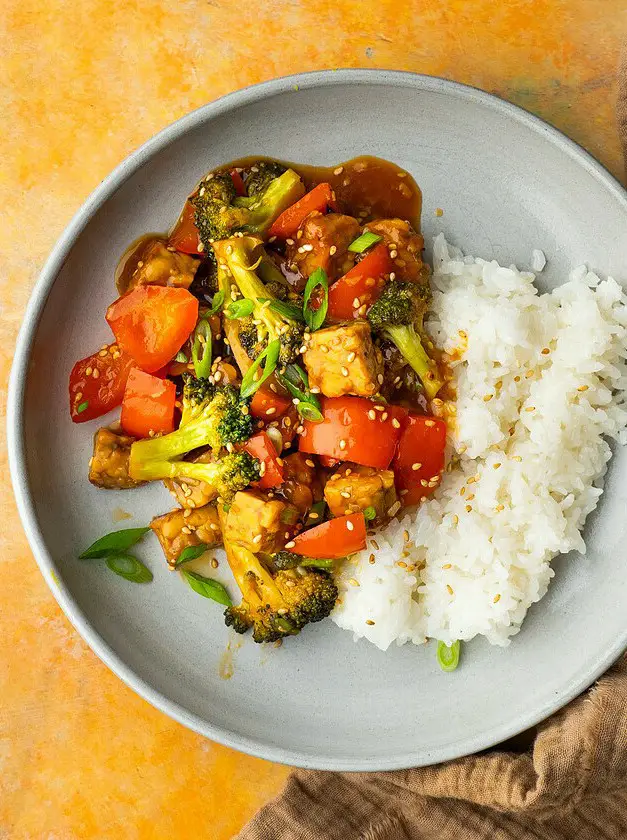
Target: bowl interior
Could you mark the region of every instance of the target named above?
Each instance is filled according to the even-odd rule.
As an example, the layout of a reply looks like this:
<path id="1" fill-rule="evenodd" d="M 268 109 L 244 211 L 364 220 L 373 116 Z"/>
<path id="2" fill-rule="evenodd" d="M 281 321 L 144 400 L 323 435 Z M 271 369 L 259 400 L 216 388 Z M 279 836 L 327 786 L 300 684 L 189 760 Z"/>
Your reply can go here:
<path id="1" fill-rule="evenodd" d="M 102 492 L 88 485 L 86 471 L 97 421 L 74 427 L 67 413 L 67 377 L 74 361 L 111 339 L 103 312 L 114 296 L 113 274 L 117 259 L 131 241 L 142 233 L 168 229 L 188 192 L 205 171 L 228 160 L 254 153 L 328 165 L 365 153 L 388 158 L 411 171 L 424 192 L 423 229 L 428 242 L 439 230 L 470 253 L 529 268 L 533 247 L 543 249 L 549 261 L 540 283 L 546 288 L 563 281 L 569 268 L 582 262 L 619 279 L 627 277 L 624 198 L 587 158 L 538 122 L 467 89 L 403 75 L 333 74 L 302 78 L 297 92 L 291 82 L 280 82 L 227 99 L 175 127 L 170 142 L 160 139 L 138 169 L 102 204 L 74 243 L 53 285 L 33 337 L 23 405 L 25 471 L 22 475 L 22 507 L 40 562 L 58 576 L 57 597 L 87 640 L 123 678 L 171 715 L 211 737 L 275 760 L 330 769 L 383 769 L 433 763 L 488 746 L 542 718 L 587 685 L 625 644 L 627 601 L 622 547 L 625 543 L 626 455 L 615 453 L 601 505 L 587 526 L 588 555 L 573 554 L 555 561 L 556 576 L 545 599 L 530 612 L 523 629 L 506 650 L 476 642 L 466 646 L 463 668 L 444 675 L 435 664 L 434 646 L 393 648 L 385 654 L 325 621 L 278 648 L 255 646 L 248 637 L 232 645 L 234 676 L 227 681 L 218 676 L 229 636 L 218 606 L 199 597 L 165 567 L 156 539 L 150 534 L 139 551 L 156 575 L 152 586 L 136 587 L 106 572 L 98 561 L 78 562 L 76 553 L 109 529 L 143 524 L 173 506 L 169 495 L 160 485 L 127 492 Z M 114 526 L 114 513 L 121 508 L 133 518 Z M 222 565 L 219 578 L 230 581 Z M 27 480 L 32 499 L 24 497 Z"/>

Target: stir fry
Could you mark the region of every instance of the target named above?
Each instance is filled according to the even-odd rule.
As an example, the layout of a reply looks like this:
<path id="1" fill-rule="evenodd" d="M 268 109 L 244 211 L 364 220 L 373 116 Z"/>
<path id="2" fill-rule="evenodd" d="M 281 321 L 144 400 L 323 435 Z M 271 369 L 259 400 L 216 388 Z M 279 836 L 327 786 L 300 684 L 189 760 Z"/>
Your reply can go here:
<path id="1" fill-rule="evenodd" d="M 443 473 L 446 426 L 437 396 L 446 381 L 422 324 L 430 300 L 429 271 L 422 258 L 423 239 L 418 231 L 419 192 L 410 175 L 383 161 L 362 157 L 332 170 L 287 165 L 266 159 L 246 160 L 211 172 L 198 183 L 169 236 L 144 236 L 123 258 L 116 278 L 119 295 L 105 314 L 115 340 L 75 364 L 70 376 L 70 409 L 73 422 L 93 420 L 121 405 L 120 419 L 96 431 L 88 479 L 102 489 L 128 489 L 161 480 L 177 502 L 173 511 L 156 516 L 151 524 L 171 569 L 178 568 L 211 548 L 223 547 L 242 600 L 234 606 L 221 584 L 188 572 L 192 588 L 226 605 L 225 622 L 240 634 L 250 630 L 256 642 L 276 641 L 328 616 L 337 601 L 334 571 L 341 560 L 365 548 L 367 534 L 432 493 Z"/>

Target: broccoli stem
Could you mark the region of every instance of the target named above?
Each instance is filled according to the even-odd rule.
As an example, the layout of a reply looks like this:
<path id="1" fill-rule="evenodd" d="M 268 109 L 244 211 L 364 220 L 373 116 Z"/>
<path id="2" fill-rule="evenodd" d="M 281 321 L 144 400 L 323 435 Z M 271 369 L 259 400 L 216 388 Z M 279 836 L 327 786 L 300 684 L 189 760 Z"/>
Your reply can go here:
<path id="1" fill-rule="evenodd" d="M 404 357 L 420 378 L 428 398 L 433 399 L 444 384 L 439 377 L 435 365 L 426 352 L 419 336 L 412 326 L 402 325 L 389 325 L 384 328 L 385 334 L 392 340 Z"/>
<path id="2" fill-rule="evenodd" d="M 135 464 L 142 465 L 152 462 L 161 462 L 170 460 L 205 445 L 209 442 L 208 427 L 206 423 L 199 423 L 189 422 L 184 426 L 162 437 L 149 438 L 137 441 L 133 445 L 131 456 L 131 469 Z"/>

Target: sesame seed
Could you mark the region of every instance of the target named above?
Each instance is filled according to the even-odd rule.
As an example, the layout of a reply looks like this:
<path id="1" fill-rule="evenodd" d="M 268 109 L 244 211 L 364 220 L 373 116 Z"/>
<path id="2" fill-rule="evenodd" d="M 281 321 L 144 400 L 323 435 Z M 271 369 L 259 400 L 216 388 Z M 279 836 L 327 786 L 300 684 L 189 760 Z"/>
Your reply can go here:
<path id="1" fill-rule="evenodd" d="M 294 547 L 295 546 L 295 542 L 293 539 L 285 544 L 285 548 L 288 549 L 290 549 Z"/>
<path id="2" fill-rule="evenodd" d="M 347 368 L 346 367 L 342 367 L 341 370 L 341 372 L 344 377 L 348 377 L 349 376 L 349 372 Z"/>
<path id="3" fill-rule="evenodd" d="M 453 567 L 451 563 L 447 563 L 443 565 L 440 567 L 444 570 L 447 570 Z"/>
<path id="4" fill-rule="evenodd" d="M 428 419 L 426 420 L 425 421 L 425 426 L 429 427 L 433 427 L 435 425 L 435 421 L 433 420 Z"/>
<path id="5" fill-rule="evenodd" d="M 375 564 L 375 555 L 371 553 L 369 556 L 369 564 Z"/>
<path id="6" fill-rule="evenodd" d="M 85 371 L 85 375 L 90 377 L 93 371 L 93 369 L 90 365 Z"/>
<path id="7" fill-rule="evenodd" d="M 446 587 L 449 594 L 449 595 L 453 595 L 454 593 L 453 589 L 452 588 L 448 583 Z"/>
<path id="8" fill-rule="evenodd" d="M 360 299 L 357 297 L 356 296 L 353 300 L 352 305 L 354 309 L 358 309 L 361 304 Z"/>
<path id="9" fill-rule="evenodd" d="M 544 347 L 541 352 L 543 355 L 547 355 L 550 353 L 550 349 L 548 347 Z"/>
<path id="10" fill-rule="evenodd" d="M 320 393 L 320 389 L 321 390 L 318 386 L 313 386 L 310 388 L 310 392 L 316 394 Z"/>
<path id="11" fill-rule="evenodd" d="M 339 176 L 343 171 L 343 166 L 340 166 L 335 169 L 334 168 L 333 174 L 337 176 Z"/>
<path id="12" fill-rule="evenodd" d="M 403 538 L 405 542 L 408 542 L 409 540 L 409 532 L 406 530 L 404 530 L 403 533 Z"/>
<path id="13" fill-rule="evenodd" d="M 384 378 L 382 374 L 378 374 L 377 377 L 377 381 L 379 384 L 383 384 Z"/>
<path id="14" fill-rule="evenodd" d="M 414 462 L 412 465 L 412 469 L 413 471 L 417 471 L 422 467 L 422 463 L 420 462 Z"/>
<path id="15" fill-rule="evenodd" d="M 390 272 L 389 279 L 393 281 L 394 280 L 396 279 L 396 275 L 395 272 Z"/>
<path id="16" fill-rule="evenodd" d="M 369 619 L 364 623 L 369 626 L 374 626 L 375 624 L 375 622 L 373 620 Z"/>
<path id="17" fill-rule="evenodd" d="M 188 518 L 191 514 L 191 510 L 189 509 L 185 509 L 183 512 L 183 516 L 184 518 Z"/>
<path id="18" fill-rule="evenodd" d="M 332 245 L 329 250 L 329 252 L 330 256 L 336 255 L 335 254 L 338 248 L 334 245 Z"/>
<path id="19" fill-rule="evenodd" d="M 531 412 L 535 411 L 535 406 L 529 406 L 525 408 L 526 413 L 527 412 Z"/>
<path id="20" fill-rule="evenodd" d="M 347 520 L 346 522 L 346 526 L 347 530 L 352 531 L 354 530 L 354 526 L 352 522 L 353 521 Z"/>
<path id="21" fill-rule="evenodd" d="M 465 495 L 466 491 L 466 487 L 464 486 L 463 486 L 460 488 L 459 495 L 463 497 Z"/>
<path id="22" fill-rule="evenodd" d="M 534 372 L 533 370 L 529 370 L 525 375 L 525 379 L 526 377 L 528 379 L 534 376 Z"/>
<path id="23" fill-rule="evenodd" d="M 342 439 L 339 442 L 339 446 L 341 450 L 343 450 L 345 449 L 347 444 L 346 440 Z"/>
<path id="24" fill-rule="evenodd" d="M 577 390 L 580 392 L 585 392 L 590 387 L 587 385 L 581 385 L 583 386 L 579 386 Z"/>
<path id="25" fill-rule="evenodd" d="M 270 407 L 265 412 L 268 416 L 276 413 L 276 407 Z"/>
<path id="26" fill-rule="evenodd" d="M 79 391 L 75 396 L 75 398 L 76 402 L 80 402 L 83 396 L 83 393 Z"/>
<path id="27" fill-rule="evenodd" d="M 315 511 L 310 511 L 308 515 L 309 518 L 315 520 L 319 518 L 319 513 Z"/>
<path id="28" fill-rule="evenodd" d="M 403 561 L 397 561 L 397 563 L 396 565 L 401 568 L 407 568 L 407 563 Z"/>
<path id="29" fill-rule="evenodd" d="M 211 566 L 213 569 L 217 569 L 219 566 L 219 562 L 216 558 L 212 558 L 211 561 Z"/>
<path id="30" fill-rule="evenodd" d="M 313 468 L 315 467 L 315 462 L 310 459 L 306 459 L 305 462 L 305 463 L 308 467 Z"/>
<path id="31" fill-rule="evenodd" d="M 371 409 L 371 410 L 368 411 L 368 416 L 370 420 L 374 420 L 376 419 L 376 415 L 375 411 Z"/>
<path id="32" fill-rule="evenodd" d="M 181 531 L 182 533 L 187 535 L 191 534 L 191 531 L 189 527 L 185 526 L 184 525 L 181 529 Z"/>
<path id="33" fill-rule="evenodd" d="M 500 594 L 496 594 L 493 599 L 493 603 L 498 603 L 499 599 L 500 601 L 501 596 Z"/>
<path id="34" fill-rule="evenodd" d="M 351 497 L 351 493 L 348 491 L 341 491 L 340 494 L 343 498 L 349 498 Z"/>
<path id="35" fill-rule="evenodd" d="M 519 381 L 520 383 L 521 377 L 518 375 L 516 375 L 514 378 L 514 382 L 518 383 Z"/>
<path id="36" fill-rule="evenodd" d="M 465 507 L 466 512 L 468 513 L 472 511 L 472 506 L 468 504 Z"/>
<path id="37" fill-rule="evenodd" d="M 395 418 L 392 419 L 392 424 L 394 428 L 399 429 L 401 425 L 399 421 Z"/>
<path id="38" fill-rule="evenodd" d="M 401 502 L 397 501 L 389 508 L 387 512 L 388 516 L 392 517 L 396 515 L 396 513 L 400 510 L 401 506 Z"/>
<path id="39" fill-rule="evenodd" d="M 327 354 L 329 352 L 329 348 L 325 345 L 321 345 L 319 348 L 320 352 Z"/>
<path id="40" fill-rule="evenodd" d="M 394 259 L 398 256 L 398 251 L 395 249 L 391 249 L 390 252 L 390 256 L 393 260 Z"/>
<path id="41" fill-rule="evenodd" d="M 521 462 L 522 461 L 522 457 L 518 455 L 514 456 L 512 456 L 512 459 L 516 461 Z"/>
<path id="42" fill-rule="evenodd" d="M 308 243 L 302 246 L 301 246 L 303 251 L 305 252 L 309 252 L 313 251 L 313 245 Z"/>
<path id="43" fill-rule="evenodd" d="M 500 504 L 495 507 L 495 512 L 500 512 L 504 510 L 504 505 Z"/>
<path id="44" fill-rule="evenodd" d="M 298 398 L 294 398 L 292 401 L 293 405 L 297 406 L 298 405 L 300 404 L 300 399 Z"/>
<path id="45" fill-rule="evenodd" d="M 376 550 L 379 551 L 380 549 L 378 543 L 375 541 L 377 540 L 372 539 L 371 542 L 372 547 Z"/>
<path id="46" fill-rule="evenodd" d="M 295 430 L 297 434 L 302 434 L 304 431 L 304 426 L 302 425 L 298 425 Z"/>
<path id="47" fill-rule="evenodd" d="M 492 399 L 494 395 L 492 394 L 488 394 L 484 396 L 483 399 L 484 402 L 488 402 Z"/>
<path id="48" fill-rule="evenodd" d="M 263 477 L 266 471 L 266 466 L 265 462 L 261 461 L 260 464 L 259 471 L 260 477 Z"/>
<path id="49" fill-rule="evenodd" d="M 290 238 L 287 238 L 286 240 L 286 244 L 288 245 L 292 245 L 294 244 L 294 240 Z"/>
<path id="50" fill-rule="evenodd" d="M 470 502 L 470 501 L 474 500 L 475 496 L 475 495 L 473 492 L 466 497 L 466 501 Z"/>
<path id="51" fill-rule="evenodd" d="M 356 587 L 360 585 L 358 581 L 356 579 L 352 578 L 348 580 L 350 584 L 351 585 Z"/>
<path id="52" fill-rule="evenodd" d="M 453 515 L 452 520 L 454 525 L 457 525 L 459 521 L 459 519 L 457 515 Z"/>
<path id="53" fill-rule="evenodd" d="M 257 545 L 257 544 L 261 543 L 262 539 L 262 535 L 261 534 L 257 534 L 253 539 L 253 543 Z"/>
<path id="54" fill-rule="evenodd" d="M 493 464 L 493 468 L 496 469 L 500 468 L 501 466 L 501 462 L 497 462 Z"/>

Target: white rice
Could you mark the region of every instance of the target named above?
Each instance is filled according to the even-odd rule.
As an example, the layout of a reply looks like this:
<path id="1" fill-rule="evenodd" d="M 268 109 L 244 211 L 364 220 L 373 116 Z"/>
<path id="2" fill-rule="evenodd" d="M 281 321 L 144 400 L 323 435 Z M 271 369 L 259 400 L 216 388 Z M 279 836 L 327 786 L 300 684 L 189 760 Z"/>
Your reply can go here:
<path id="1" fill-rule="evenodd" d="M 368 548 L 347 561 L 339 577 L 341 601 L 332 616 L 335 623 L 385 650 L 392 643 L 423 643 L 428 636 L 448 642 L 483 635 L 493 644 L 505 645 L 519 629 L 529 606 L 543 597 L 553 574 L 550 563 L 557 554 L 586 548 L 580 530 L 602 493 L 601 481 L 611 454 L 607 436 L 626 444 L 627 338 L 627 298 L 614 279 L 601 280 L 582 265 L 554 293 L 539 295 L 532 274 L 463 255 L 440 236 L 434 241 L 433 316 L 427 326 L 437 345 L 449 353 L 465 351 L 453 368 L 457 393 L 457 423 L 450 436 L 452 465 L 436 492 L 413 513 L 389 525 L 368 542 Z"/>

